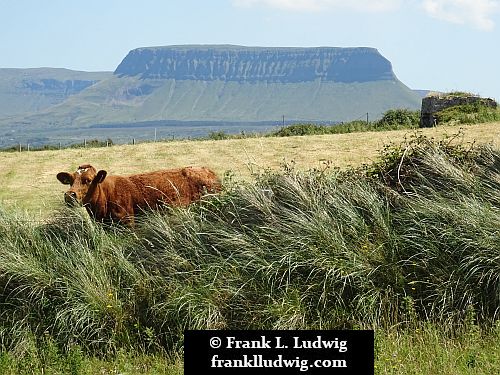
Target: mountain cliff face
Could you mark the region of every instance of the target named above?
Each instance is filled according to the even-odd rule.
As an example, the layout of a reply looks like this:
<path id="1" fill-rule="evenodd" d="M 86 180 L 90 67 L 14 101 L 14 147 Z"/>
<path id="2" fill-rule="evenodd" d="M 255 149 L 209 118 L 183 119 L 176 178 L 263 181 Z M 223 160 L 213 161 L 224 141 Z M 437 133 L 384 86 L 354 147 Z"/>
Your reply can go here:
<path id="1" fill-rule="evenodd" d="M 374 48 L 334 48 L 330 47 L 308 48 L 272 48 L 229 46 L 170 46 L 132 49 L 113 73 L 118 76 L 139 76 L 143 79 L 167 79 L 212 81 L 216 80 L 246 82 L 271 82 L 286 83 L 309 82 L 317 80 L 346 83 L 388 80 L 396 80 L 391 64 Z"/>
<path id="2" fill-rule="evenodd" d="M 45 78 L 38 80 L 32 80 L 26 79 L 22 81 L 22 86 L 27 89 L 31 90 L 33 92 L 39 92 L 47 94 L 52 93 L 56 95 L 61 95 L 66 96 L 71 95 L 77 93 L 94 84 L 99 81 L 93 80 L 66 80 L 62 81 L 50 78 Z"/>

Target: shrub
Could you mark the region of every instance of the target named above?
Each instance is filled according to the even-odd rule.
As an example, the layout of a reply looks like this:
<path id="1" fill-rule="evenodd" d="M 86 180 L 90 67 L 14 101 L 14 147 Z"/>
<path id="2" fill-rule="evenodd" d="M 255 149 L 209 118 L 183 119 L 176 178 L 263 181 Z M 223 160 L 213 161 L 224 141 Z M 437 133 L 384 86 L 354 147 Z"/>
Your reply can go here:
<path id="1" fill-rule="evenodd" d="M 219 131 L 210 131 L 208 137 L 208 139 L 213 140 L 218 140 L 229 139 L 231 136 L 225 132 L 221 130 Z"/>
<path id="2" fill-rule="evenodd" d="M 380 120 L 375 123 L 375 127 L 380 128 L 418 128 L 420 121 L 420 111 L 413 111 L 406 109 L 395 109 L 386 111 Z"/>
<path id="3" fill-rule="evenodd" d="M 280 137 L 293 136 L 316 135 L 321 134 L 325 134 L 329 133 L 329 127 L 323 125 L 309 124 L 293 124 L 295 125 L 284 126 L 270 135 Z"/>
<path id="4" fill-rule="evenodd" d="M 412 111 L 405 109 L 387 110 L 379 121 L 369 122 L 358 120 L 331 125 L 305 124 L 297 124 L 285 126 L 278 130 L 270 133 L 270 136 L 275 136 L 279 137 L 290 136 L 318 135 L 327 134 L 342 134 L 356 132 L 389 130 L 411 128 L 418 128 L 420 119 L 420 111 Z"/>

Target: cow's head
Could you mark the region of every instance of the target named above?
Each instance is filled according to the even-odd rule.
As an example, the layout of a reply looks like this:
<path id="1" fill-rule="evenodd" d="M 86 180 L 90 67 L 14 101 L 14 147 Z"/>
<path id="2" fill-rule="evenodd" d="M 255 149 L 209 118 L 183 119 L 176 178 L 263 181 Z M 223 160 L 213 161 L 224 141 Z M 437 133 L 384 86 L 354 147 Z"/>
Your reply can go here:
<path id="1" fill-rule="evenodd" d="M 57 174 L 57 178 L 62 184 L 70 185 L 70 189 L 64 194 L 64 199 L 68 206 L 73 206 L 78 204 L 82 204 L 90 190 L 94 190 L 96 185 L 104 181 L 107 174 L 103 169 L 96 173 L 96 169 L 92 166 L 87 164 L 78 167 L 77 171 L 73 173 L 61 172 Z"/>

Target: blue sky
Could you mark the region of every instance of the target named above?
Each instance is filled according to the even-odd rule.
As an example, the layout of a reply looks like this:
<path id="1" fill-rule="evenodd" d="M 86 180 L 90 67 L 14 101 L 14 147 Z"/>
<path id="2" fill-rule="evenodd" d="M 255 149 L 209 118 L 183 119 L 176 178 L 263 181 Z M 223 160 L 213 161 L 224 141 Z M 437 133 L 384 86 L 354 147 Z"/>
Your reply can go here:
<path id="1" fill-rule="evenodd" d="M 429 89 L 441 91 L 463 90 L 500 100 L 500 0 L 361 0 L 357 1 L 331 0 L 144 0 L 140 1 L 118 0 L 0 0 L 0 67 L 59 67 L 90 71 L 113 71 L 129 50 L 139 47 L 181 44 L 233 44 L 251 46 L 292 46 L 375 47 L 392 62 L 395 73 L 402 82 L 414 89 Z"/>

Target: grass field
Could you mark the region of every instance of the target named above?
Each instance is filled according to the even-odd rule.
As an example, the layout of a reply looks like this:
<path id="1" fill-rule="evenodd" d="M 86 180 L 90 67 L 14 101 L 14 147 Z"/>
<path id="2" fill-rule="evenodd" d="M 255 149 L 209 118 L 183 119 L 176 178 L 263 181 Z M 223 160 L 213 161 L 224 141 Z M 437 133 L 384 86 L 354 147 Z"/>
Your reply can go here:
<path id="1" fill-rule="evenodd" d="M 487 375 L 497 373 L 500 365 L 500 178 L 499 123 L 465 127 L 462 135 L 439 142 L 400 131 L 324 136 L 160 143 L 104 148 L 14 153 L 1 153 L 0 252 L 0 374 L 181 374 L 184 329 L 327 329 L 364 328 L 375 329 L 375 374 L 404 374 Z M 226 192 L 196 206 L 146 215 L 136 229 L 107 228 L 93 222 L 83 210 L 63 209 L 61 194 L 65 188 L 54 177 L 59 170 L 72 170 L 85 161 L 115 173 L 130 173 L 189 164 L 208 165 L 222 175 L 231 170 L 237 183 L 227 182 Z M 423 130 L 427 136 L 441 138 L 457 133 L 458 127 Z M 404 147 L 384 147 L 390 140 L 397 143 L 407 137 Z M 371 162 L 365 169 L 352 170 L 346 167 Z M 472 142 L 491 145 L 471 148 Z"/>
<path id="2" fill-rule="evenodd" d="M 45 218 L 57 207 L 62 204 L 62 193 L 67 189 L 56 180 L 55 175 L 61 171 L 74 171 L 81 164 L 90 163 L 98 169 L 104 169 L 113 174 L 129 174 L 188 165 L 207 166 L 214 169 L 221 177 L 229 170 L 236 180 L 247 180 L 267 169 L 278 170 L 281 164 L 293 162 L 298 169 L 302 169 L 357 166 L 374 160 L 383 146 L 391 142 L 399 143 L 406 137 L 411 136 L 414 132 L 406 130 L 397 131 L 352 133 L 346 134 L 274 138 L 256 138 L 210 141 L 176 141 L 114 146 L 106 148 L 70 149 L 51 151 L 21 152 L 0 152 L 0 204 L 5 207 L 27 210 L 36 218 Z M 442 127 L 419 130 L 418 132 L 438 139 L 455 134 L 463 128 L 463 141 L 470 142 L 500 144 L 500 123 L 488 123 L 479 125 Z"/>

